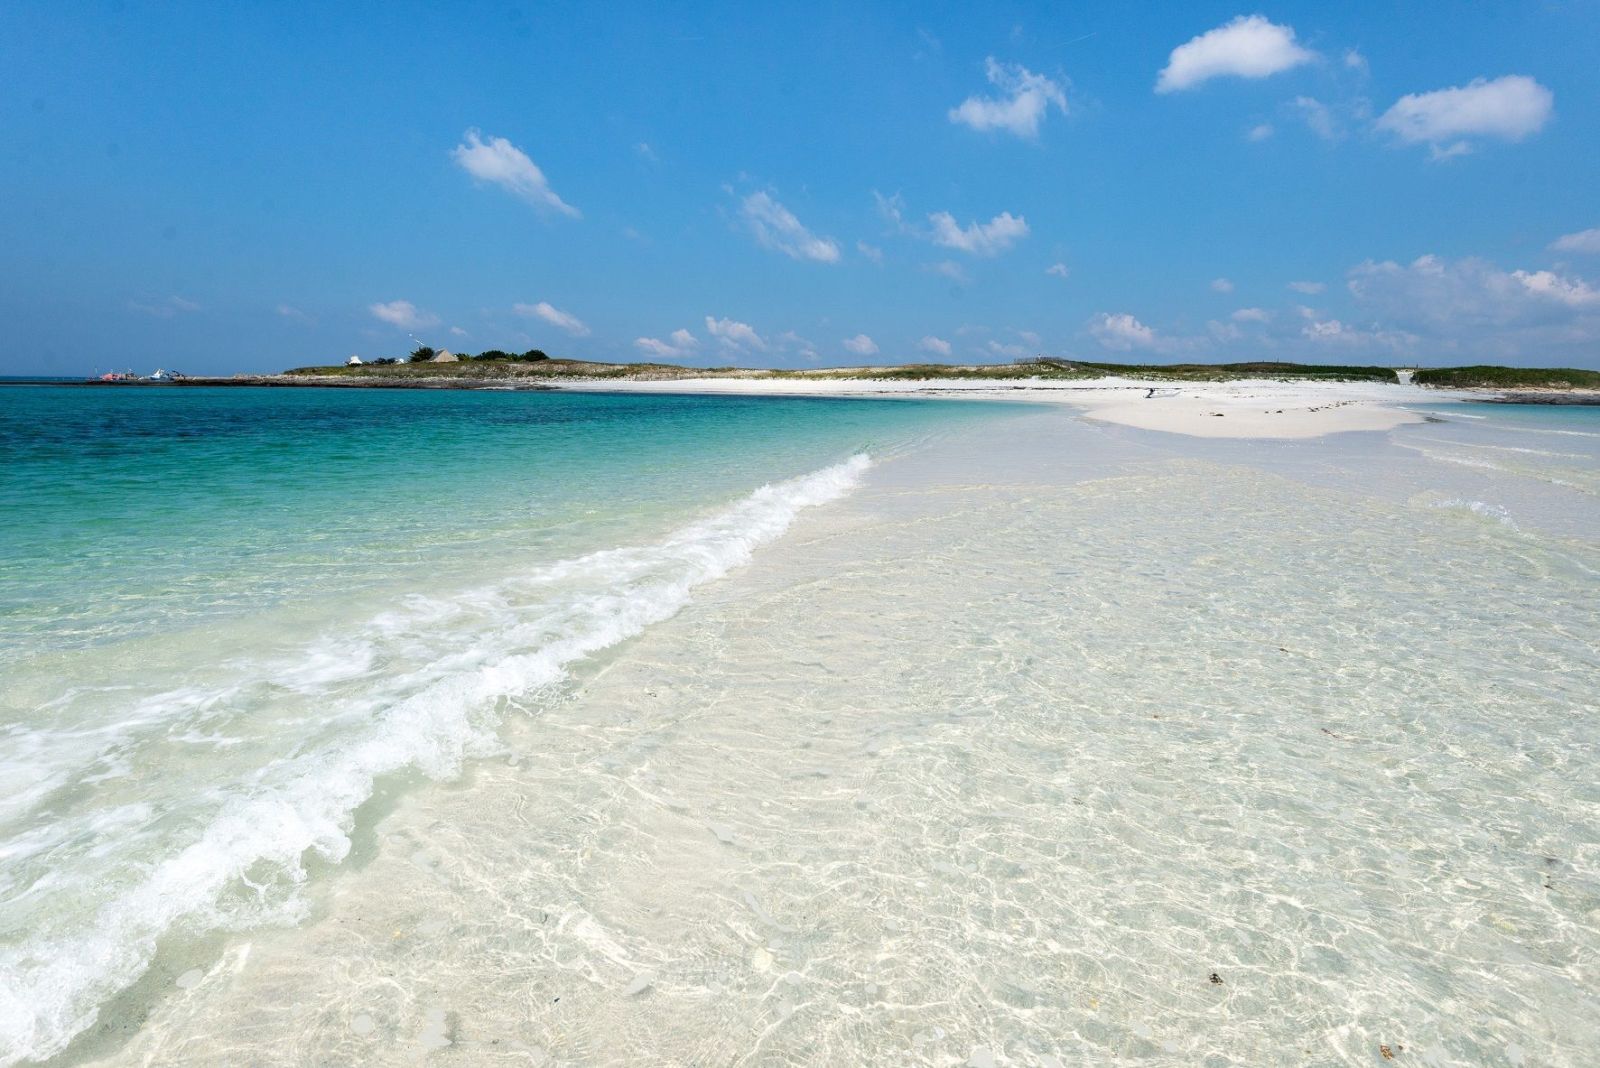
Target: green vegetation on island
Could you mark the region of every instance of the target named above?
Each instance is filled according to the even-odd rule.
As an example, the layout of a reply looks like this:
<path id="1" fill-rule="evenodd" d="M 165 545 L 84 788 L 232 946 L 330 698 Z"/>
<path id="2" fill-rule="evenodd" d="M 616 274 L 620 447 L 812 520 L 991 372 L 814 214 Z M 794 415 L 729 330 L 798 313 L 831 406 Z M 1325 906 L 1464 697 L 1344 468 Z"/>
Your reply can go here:
<path id="1" fill-rule="evenodd" d="M 1421 385 L 1449 388 L 1493 388 L 1600 389 L 1600 371 L 1565 368 L 1519 368 L 1483 365 L 1448 368 L 1418 369 L 1412 380 Z"/>
<path id="2" fill-rule="evenodd" d="M 421 345 L 406 358 L 385 358 L 357 364 L 300 367 L 286 372 L 275 380 L 347 385 L 459 387 L 494 386 L 537 388 L 542 380 L 577 379 L 668 380 L 698 378 L 757 380 L 896 380 L 907 381 L 974 380 L 1086 380 L 1114 376 L 1160 382 L 1221 382 L 1239 380 L 1400 382 L 1395 368 L 1372 365 L 1330 365 L 1267 361 L 1222 363 L 1130 364 L 1047 357 L 1039 357 L 1002 364 L 960 364 L 930 363 L 785 369 L 687 366 L 657 362 L 611 363 L 553 357 L 536 348 L 520 354 L 491 349 L 478 354 L 452 354 Z M 1411 380 L 1418 385 L 1443 388 L 1567 391 L 1600 389 L 1600 372 L 1566 368 L 1522 368 L 1481 366 L 1416 369 Z"/>

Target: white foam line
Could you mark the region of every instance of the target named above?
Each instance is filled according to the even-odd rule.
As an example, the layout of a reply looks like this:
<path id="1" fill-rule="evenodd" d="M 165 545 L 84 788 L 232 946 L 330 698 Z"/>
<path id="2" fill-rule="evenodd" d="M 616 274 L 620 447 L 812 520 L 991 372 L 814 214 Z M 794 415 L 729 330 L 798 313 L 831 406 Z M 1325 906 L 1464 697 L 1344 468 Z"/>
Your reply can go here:
<path id="1" fill-rule="evenodd" d="M 371 796 L 376 779 L 412 767 L 438 779 L 455 775 L 465 758 L 493 750 L 497 697 L 525 694 L 559 680 L 570 663 L 627 639 L 682 609 L 693 589 L 747 563 L 756 548 L 782 535 L 802 509 L 831 502 L 854 489 L 871 460 L 860 454 L 841 464 L 790 481 L 763 487 L 719 514 L 681 529 L 656 545 L 604 551 L 542 569 L 512 586 L 523 590 L 560 584 L 568 592 L 529 611 L 512 611 L 516 621 L 467 653 L 445 657 L 410 677 L 423 685 L 373 713 L 369 727 L 340 744 L 281 762 L 259 780 L 239 784 L 196 842 L 154 864 L 146 877 L 105 904 L 81 931 L 32 939 L 0 950 L 0 1066 L 54 1056 L 94 1022 L 104 1001 L 133 982 L 149 966 L 159 937 L 181 921 L 189 930 L 231 928 L 299 917 L 296 887 L 305 881 L 308 853 L 337 864 L 349 851 L 352 813 Z M 468 594 L 462 600 L 507 603 L 505 588 Z M 500 655 L 499 649 L 531 648 L 519 639 L 544 638 L 532 651 Z"/>

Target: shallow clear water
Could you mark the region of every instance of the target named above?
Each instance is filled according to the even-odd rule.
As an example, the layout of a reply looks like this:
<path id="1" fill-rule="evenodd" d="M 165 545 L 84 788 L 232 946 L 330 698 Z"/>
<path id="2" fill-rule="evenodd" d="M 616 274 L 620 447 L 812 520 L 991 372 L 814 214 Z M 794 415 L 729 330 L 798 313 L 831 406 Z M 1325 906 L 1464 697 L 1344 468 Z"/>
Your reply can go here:
<path id="1" fill-rule="evenodd" d="M 895 402 L 507 393 L 13 387 L 0 392 L 0 985 L 0 1063 L 58 1050 L 151 962 L 159 940 L 297 917 L 311 869 L 344 858 L 358 809 L 391 777 L 454 776 L 466 756 L 493 748 L 496 723 L 560 681 L 568 665 L 674 613 L 695 587 L 741 564 L 803 509 L 846 492 L 871 454 L 890 455 L 939 430 L 992 414 L 980 406 Z"/>
<path id="2" fill-rule="evenodd" d="M 358 676 L 346 646 L 263 666 L 275 731 L 305 741 L 289 759 L 318 783 L 330 753 L 384 763 L 391 750 L 339 748 L 341 729 L 378 722 L 388 738 L 465 738 L 455 750 L 417 749 L 421 774 L 380 776 L 354 818 L 302 827 L 235 813 L 288 842 L 313 831 L 315 846 L 223 884 L 203 924 L 173 923 L 125 992 L 107 996 L 64 1060 L 108 1064 L 503 1063 L 1360 1064 L 1513 1065 L 1592 1063 L 1600 1017 L 1600 597 L 1600 412 L 1469 405 L 1429 408 L 1442 421 L 1307 442 L 1206 441 L 1119 429 L 1055 411 L 941 409 L 868 468 L 840 460 L 778 490 L 732 500 L 644 548 L 400 606 Z M 487 709 L 485 717 L 430 735 L 449 708 Z M 126 788 L 126 775 L 79 787 L 102 804 Z M 202 757 L 248 769 L 261 758 L 216 747 Z M 598 567 L 615 599 L 585 594 Z M 83 834 L 85 856 L 116 836 Z M 578 645 L 549 646 L 554 623 Z"/>

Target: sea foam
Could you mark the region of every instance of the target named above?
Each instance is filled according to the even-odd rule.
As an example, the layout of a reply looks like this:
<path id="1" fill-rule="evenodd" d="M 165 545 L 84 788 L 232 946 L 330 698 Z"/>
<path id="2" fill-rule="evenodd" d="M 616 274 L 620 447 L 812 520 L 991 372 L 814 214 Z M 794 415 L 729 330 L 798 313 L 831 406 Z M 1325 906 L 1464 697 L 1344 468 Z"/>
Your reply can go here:
<path id="1" fill-rule="evenodd" d="M 418 598 L 349 635 L 309 642 L 299 664 L 276 664 L 277 683 L 301 695 L 327 693 L 327 720 L 354 726 L 319 746 L 297 749 L 258 773 L 220 788 L 216 809 L 197 837 L 166 855 L 149 858 L 143 874 L 74 922 L 0 949 L 0 1066 L 51 1057 L 96 1021 L 103 1002 L 135 981 L 150 965 L 161 937 L 179 927 L 190 933 L 297 920 L 304 912 L 301 888 L 312 857 L 335 864 L 349 854 L 353 815 L 383 777 L 414 768 L 435 779 L 457 775 L 464 760 L 496 751 L 496 728 L 505 705 L 560 682 L 571 663 L 629 638 L 682 609 L 694 589 L 747 562 L 757 547 L 783 534 L 800 510 L 833 501 L 854 488 L 871 461 L 861 455 L 795 480 L 765 486 L 718 514 L 681 528 L 656 544 L 607 550 L 541 567 L 502 584 L 447 598 Z M 406 661 L 407 670 L 368 688 L 337 689 L 389 654 Z M 210 696 L 221 702 L 261 681 L 245 678 Z M 172 707 L 191 707 L 207 698 L 184 692 Z M 145 703 L 132 718 L 142 721 L 153 713 Z"/>

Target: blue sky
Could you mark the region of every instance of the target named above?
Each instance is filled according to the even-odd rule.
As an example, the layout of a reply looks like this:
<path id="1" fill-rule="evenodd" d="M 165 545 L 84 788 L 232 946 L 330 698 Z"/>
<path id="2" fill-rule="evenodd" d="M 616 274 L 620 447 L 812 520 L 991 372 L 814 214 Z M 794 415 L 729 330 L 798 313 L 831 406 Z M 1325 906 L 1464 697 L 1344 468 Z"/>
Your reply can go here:
<path id="1" fill-rule="evenodd" d="M 456 350 L 539 348 L 576 357 L 789 366 L 914 360 L 1001 361 L 1036 353 L 1141 361 L 1283 358 L 1322 362 L 1600 364 L 1600 3 L 1109 4 L 869 5 L 383 5 L 50 4 L 13 1 L 0 8 L 0 51 L 9 82 L 0 99 L 0 374 L 172 366 L 193 373 L 259 370 L 405 352 L 411 335 Z"/>

